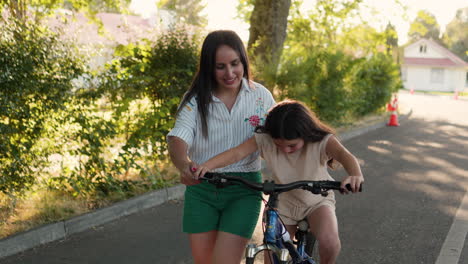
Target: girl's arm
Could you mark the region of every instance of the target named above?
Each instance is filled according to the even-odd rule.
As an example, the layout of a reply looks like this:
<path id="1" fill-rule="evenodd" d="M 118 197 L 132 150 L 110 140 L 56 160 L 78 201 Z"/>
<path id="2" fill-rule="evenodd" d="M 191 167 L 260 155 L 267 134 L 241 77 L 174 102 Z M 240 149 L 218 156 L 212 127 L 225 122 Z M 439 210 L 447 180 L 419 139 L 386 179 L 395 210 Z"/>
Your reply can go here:
<path id="1" fill-rule="evenodd" d="M 347 194 L 347 190 L 345 187 L 346 184 L 350 184 L 353 192 L 358 192 L 361 184 L 364 180 L 360 167 L 359 163 L 356 157 L 350 152 L 337 140 L 335 136 L 331 136 L 328 141 L 326 147 L 326 151 L 329 156 L 339 162 L 345 169 L 349 176 L 343 180 L 341 188 L 342 187 Z"/>
<path id="2" fill-rule="evenodd" d="M 258 149 L 255 137 L 255 135 L 238 146 L 221 153 L 213 157 L 198 167 L 195 172 L 196 178 L 203 177 L 205 173 L 209 171 L 217 168 L 221 168 L 226 166 L 237 162 L 243 159 L 249 155 L 253 153 Z"/>

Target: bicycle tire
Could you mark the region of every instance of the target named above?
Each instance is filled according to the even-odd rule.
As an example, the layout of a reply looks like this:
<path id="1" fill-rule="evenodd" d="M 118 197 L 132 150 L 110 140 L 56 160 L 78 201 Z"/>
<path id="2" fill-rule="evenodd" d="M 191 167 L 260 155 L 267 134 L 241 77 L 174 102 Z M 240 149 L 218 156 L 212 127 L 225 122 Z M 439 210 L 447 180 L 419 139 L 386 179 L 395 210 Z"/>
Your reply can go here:
<path id="1" fill-rule="evenodd" d="M 246 258 L 245 264 L 254 264 L 255 258 Z"/>
<path id="2" fill-rule="evenodd" d="M 306 242 L 305 251 L 307 254 L 308 255 L 313 258 L 314 262 L 315 260 L 318 264 L 320 261 L 319 257 L 318 244 L 315 237 L 311 232 L 307 232 L 306 235 Z"/>

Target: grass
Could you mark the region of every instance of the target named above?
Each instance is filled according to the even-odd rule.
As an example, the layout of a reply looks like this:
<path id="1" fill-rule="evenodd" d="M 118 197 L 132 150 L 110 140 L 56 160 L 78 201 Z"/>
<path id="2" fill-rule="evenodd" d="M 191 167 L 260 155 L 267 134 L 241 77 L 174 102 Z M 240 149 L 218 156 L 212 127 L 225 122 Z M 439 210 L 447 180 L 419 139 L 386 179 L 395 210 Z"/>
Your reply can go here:
<path id="1" fill-rule="evenodd" d="M 68 192 L 40 190 L 41 191 L 31 191 L 26 194 L 26 198 L 15 201 L 13 197 L 6 197 L 3 193 L 0 199 L 2 203 L 2 214 L 0 215 L 1 221 L 0 237 L 3 238 L 13 234 L 45 224 L 55 222 L 73 217 L 73 216 L 85 213 L 89 211 L 86 200 L 71 196 Z"/>
<path id="2" fill-rule="evenodd" d="M 28 191 L 20 197 L 15 197 L 0 193 L 0 239 L 46 224 L 62 221 L 80 215 L 90 212 L 97 209 L 109 206 L 117 202 L 142 194 L 151 190 L 158 189 L 174 185 L 178 183 L 178 178 L 174 167 L 168 165 L 164 170 L 167 176 L 150 176 L 143 179 L 140 176 L 126 177 L 127 179 L 138 180 L 139 184 L 135 185 L 130 191 L 122 192 L 110 192 L 105 195 L 101 193 L 97 192 L 85 195 L 75 196 L 71 190 L 60 190 L 47 188 L 39 185 Z"/>
<path id="3" fill-rule="evenodd" d="M 454 92 L 435 91 L 421 91 L 419 90 L 414 92 L 425 94 L 440 95 L 453 96 L 454 94 Z M 458 96 L 468 96 L 468 91 L 460 91 L 459 93 L 458 91 Z M 404 90 L 409 92 L 409 90 L 405 89 Z"/>

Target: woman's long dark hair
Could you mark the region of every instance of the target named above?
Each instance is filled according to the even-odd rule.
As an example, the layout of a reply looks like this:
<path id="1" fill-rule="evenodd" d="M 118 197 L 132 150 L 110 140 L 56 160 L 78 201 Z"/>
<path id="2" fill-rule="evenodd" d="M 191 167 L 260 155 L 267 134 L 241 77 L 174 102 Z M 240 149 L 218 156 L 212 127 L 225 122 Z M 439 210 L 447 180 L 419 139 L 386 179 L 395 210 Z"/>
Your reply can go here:
<path id="1" fill-rule="evenodd" d="M 215 78 L 216 50 L 222 45 L 227 45 L 237 52 L 244 67 L 244 78 L 250 80 L 249 62 L 243 42 L 234 31 L 226 30 L 217 30 L 208 34 L 205 39 L 202 46 L 198 70 L 187 93 L 185 94 L 177 111 L 177 115 L 181 110 L 192 97 L 197 97 L 198 111 L 200 115 L 202 124 L 202 133 L 204 137 L 208 138 L 208 130 L 207 117 L 210 103 L 212 102 L 212 94 L 218 86 Z"/>

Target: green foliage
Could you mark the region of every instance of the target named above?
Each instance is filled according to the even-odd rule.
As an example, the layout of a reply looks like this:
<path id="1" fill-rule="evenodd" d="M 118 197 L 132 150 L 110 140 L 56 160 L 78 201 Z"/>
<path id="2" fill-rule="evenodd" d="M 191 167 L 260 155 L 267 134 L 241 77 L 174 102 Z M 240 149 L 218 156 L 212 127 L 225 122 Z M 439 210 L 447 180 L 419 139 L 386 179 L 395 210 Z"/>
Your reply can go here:
<path id="1" fill-rule="evenodd" d="M 440 28 L 434 15 L 424 10 L 420 10 L 417 15 L 414 21 L 410 24 L 410 28 L 408 34 L 410 41 L 414 41 L 420 38 L 431 38 L 434 40 L 439 40 Z"/>
<path id="2" fill-rule="evenodd" d="M 347 112 L 347 93 L 343 81 L 351 64 L 351 58 L 340 52 L 334 52 L 327 50 L 320 50 L 322 51 L 310 52 L 300 58 L 294 57 L 287 61 L 281 68 L 277 77 L 278 87 L 282 98 L 294 98 L 303 101 L 313 109 L 321 119 L 331 122 L 340 120 Z"/>
<path id="3" fill-rule="evenodd" d="M 398 47 L 398 35 L 395 26 L 393 25 L 389 22 L 386 27 L 385 31 L 386 37 L 386 43 L 388 47 Z"/>
<path id="4" fill-rule="evenodd" d="M 122 140 L 122 150 L 119 155 L 120 163 L 143 172 L 147 163 L 157 166 L 159 161 L 165 161 L 167 157 L 165 136 L 173 126 L 175 113 L 180 99 L 189 85 L 196 70 L 198 59 L 198 39 L 194 36 L 190 36 L 181 30 L 174 30 L 160 36 L 157 41 L 153 43 L 147 40 L 138 43 L 125 46 L 119 46 L 116 50 L 117 58 L 107 65 L 107 71 L 103 74 L 102 85 L 98 92 L 109 98 L 113 109 L 112 117 L 116 120 L 116 133 L 124 136 Z M 142 163 L 137 165 L 137 159 Z"/>
<path id="5" fill-rule="evenodd" d="M 250 18 L 255 4 L 255 0 L 239 0 L 237 6 L 236 5 L 237 13 L 237 17 L 241 19 L 245 22 L 248 23 L 250 22 Z"/>
<path id="6" fill-rule="evenodd" d="M 67 8 L 74 11 L 84 12 L 90 18 L 96 21 L 95 14 L 99 12 L 110 11 L 120 12 L 125 10 L 128 6 L 131 0 L 103 0 L 105 1 L 97 0 L 88 1 L 78 0 L 0 0 L 0 14 L 5 10 L 9 12 L 14 17 L 18 19 L 26 19 L 26 17 L 32 18 L 34 20 L 39 21 L 45 17 L 54 13 L 55 10 L 59 8 Z"/>
<path id="7" fill-rule="evenodd" d="M 198 43 L 196 37 L 187 35 L 178 29 L 161 36 L 153 43 L 148 40 L 126 46 L 119 46 L 116 50 L 117 58 L 107 66 L 107 71 L 100 76 L 93 76 L 85 69 L 83 61 L 74 47 L 59 39 L 57 35 L 33 23 L 20 23 L 13 19 L 8 23 L 1 24 L 0 53 L 0 159 L 0 192 L 16 196 L 36 183 L 58 190 L 70 190 L 73 195 L 86 197 L 115 195 L 126 196 L 134 192 L 135 188 L 143 189 L 161 187 L 162 181 L 159 175 L 167 172 L 160 167 L 167 159 L 165 136 L 172 127 L 178 102 L 190 83 L 197 66 Z"/>
<path id="8" fill-rule="evenodd" d="M 105 88 L 112 98 L 142 98 L 146 96 L 154 102 L 174 97 L 178 98 L 183 95 L 191 81 L 197 66 L 198 40 L 196 36 L 190 36 L 182 30 L 172 30 L 163 35 L 159 36 L 155 43 L 145 40 L 136 44 L 130 44 L 126 46 L 121 45 L 116 48 L 116 59 L 107 65 L 108 71 L 105 78 Z"/>
<path id="9" fill-rule="evenodd" d="M 106 196 L 119 193 L 124 197 L 132 193 L 137 188 L 151 189 L 161 187 L 160 175 L 168 173 L 159 167 L 167 158 L 167 148 L 165 140 L 166 135 L 173 126 L 175 112 L 180 99 L 190 83 L 196 69 L 197 57 L 197 42 L 181 31 L 172 31 L 160 36 L 154 44 L 148 40 L 116 48 L 116 58 L 107 65 L 107 69 L 100 78 L 99 86 L 79 94 L 67 106 L 66 110 L 51 118 L 60 123 L 52 137 L 57 142 L 61 142 L 61 155 L 75 162 L 60 164 L 59 176 L 49 179 L 47 184 L 50 188 L 59 189 L 63 186 L 70 186 L 75 196 Z M 142 180 L 127 180 L 132 175 Z"/>
<path id="10" fill-rule="evenodd" d="M 346 23 L 348 19 L 357 16 L 359 6 L 363 0 L 350 0 L 346 1 L 330 0 L 318 0 L 315 8 L 309 17 L 317 34 L 318 39 L 314 40 L 321 44 L 330 47 L 330 45 L 335 44 L 336 39 L 338 32 L 346 30 L 348 23 Z"/>
<path id="11" fill-rule="evenodd" d="M 139 121 L 130 135 L 127 143 L 134 147 L 139 147 L 150 141 L 155 159 L 165 155 L 165 136 L 173 124 L 173 116 L 176 112 L 178 101 L 183 95 L 191 81 L 196 70 L 198 49 L 196 37 L 190 37 L 181 30 L 173 30 L 162 36 L 153 44 L 148 41 L 135 45 L 121 46 L 117 49 L 118 58 L 109 64 L 105 82 L 106 91 L 118 106 L 117 115 L 127 110 L 130 100 L 148 98 L 151 102 L 151 108 L 146 117 Z"/>
<path id="12" fill-rule="evenodd" d="M 84 63 L 73 51 L 73 47 L 60 40 L 57 35 L 28 21 L 22 22 L 12 19 L 7 23 L 0 24 L 0 156 L 0 168 L 1 180 L 0 191 L 6 193 L 16 193 L 31 185 L 45 162 L 46 156 L 37 147 L 49 114 L 62 108 L 64 103 L 71 95 L 74 88 L 72 81 L 85 73 Z"/>
<path id="13" fill-rule="evenodd" d="M 182 24 L 186 24 L 195 26 L 200 27 L 205 27 L 207 24 L 207 19 L 200 14 L 206 6 L 203 5 L 201 0 L 159 0 L 157 4 L 158 8 L 169 10 L 174 12 L 178 21 L 182 22 Z"/>
<path id="14" fill-rule="evenodd" d="M 352 26 L 345 21 L 354 16 L 361 1 L 350 1 L 346 2 L 332 1 L 318 1 L 316 9 L 306 18 L 297 8 L 292 14 L 288 30 L 288 37 L 276 81 L 277 85 L 275 92 L 282 99 L 288 97 L 303 101 L 313 109 L 323 121 L 338 124 L 349 116 L 360 116 L 376 111 L 384 105 L 389 98 L 389 95 L 399 87 L 399 79 L 398 68 L 391 59 L 391 46 L 395 44 L 393 40 L 388 43 L 394 36 L 392 31 L 379 32 L 365 24 Z"/>
<path id="15" fill-rule="evenodd" d="M 385 32 L 379 32 L 375 29 L 366 24 L 362 24 L 351 28 L 348 28 L 341 34 L 337 37 L 340 48 L 348 54 L 352 54 L 352 56 L 357 57 L 367 56 L 370 54 L 375 54 L 379 52 L 381 48 L 387 46 L 387 50 L 392 46 L 387 44 L 387 36 L 390 36 Z"/>
<path id="16" fill-rule="evenodd" d="M 468 7 L 457 10 L 456 15 L 452 20 L 447 26 L 443 38 L 444 43 L 448 46 L 450 50 L 466 61 L 468 61 L 468 33 L 467 35 L 468 29 Z"/>
<path id="17" fill-rule="evenodd" d="M 352 111 L 354 115 L 361 116 L 375 112 L 389 101 L 393 93 L 398 91 L 402 86 L 399 76 L 399 69 L 390 56 L 381 53 L 366 59 L 368 58 L 362 58 L 355 63 L 348 76 L 346 81 L 350 89 L 350 102 Z"/>

